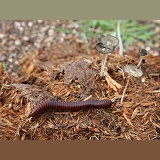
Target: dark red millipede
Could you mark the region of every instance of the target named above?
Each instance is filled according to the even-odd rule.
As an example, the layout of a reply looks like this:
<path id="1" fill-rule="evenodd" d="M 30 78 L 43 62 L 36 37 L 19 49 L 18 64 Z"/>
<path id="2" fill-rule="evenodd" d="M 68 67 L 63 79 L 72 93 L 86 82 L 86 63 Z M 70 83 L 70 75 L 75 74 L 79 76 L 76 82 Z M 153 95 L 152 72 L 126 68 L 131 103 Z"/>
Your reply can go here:
<path id="1" fill-rule="evenodd" d="M 104 99 L 106 100 L 91 100 L 79 102 L 61 102 L 52 100 L 50 101 L 43 101 L 37 104 L 35 108 L 34 107 L 30 114 L 31 117 L 35 117 L 46 111 L 50 110 L 63 111 L 76 111 L 88 109 L 106 109 L 110 107 L 111 107 L 112 103 L 112 101 L 108 99 Z"/>

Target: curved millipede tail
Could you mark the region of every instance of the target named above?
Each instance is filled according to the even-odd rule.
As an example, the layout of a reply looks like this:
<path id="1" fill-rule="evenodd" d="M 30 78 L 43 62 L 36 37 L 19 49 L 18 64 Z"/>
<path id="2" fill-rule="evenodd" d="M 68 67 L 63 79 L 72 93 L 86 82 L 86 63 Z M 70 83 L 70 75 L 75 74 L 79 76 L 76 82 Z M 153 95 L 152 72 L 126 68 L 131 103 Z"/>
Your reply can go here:
<path id="1" fill-rule="evenodd" d="M 52 101 L 54 100 L 48 101 L 43 101 L 37 104 L 35 108 L 34 107 L 30 114 L 31 117 L 35 117 L 46 111 L 50 110 L 63 111 L 76 111 L 90 109 L 106 109 L 112 106 L 112 101 L 108 99 L 104 99 L 106 100 L 91 100 L 79 102 L 66 102 Z"/>

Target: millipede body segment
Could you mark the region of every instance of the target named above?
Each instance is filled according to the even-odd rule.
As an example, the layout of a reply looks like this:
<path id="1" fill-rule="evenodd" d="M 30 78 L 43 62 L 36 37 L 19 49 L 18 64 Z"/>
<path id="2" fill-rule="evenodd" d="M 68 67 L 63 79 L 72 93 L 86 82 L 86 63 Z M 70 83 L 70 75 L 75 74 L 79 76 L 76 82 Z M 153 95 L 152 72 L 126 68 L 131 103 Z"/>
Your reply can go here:
<path id="1" fill-rule="evenodd" d="M 37 104 L 35 108 L 34 107 L 30 114 L 31 117 L 35 117 L 46 111 L 50 110 L 61 111 L 76 111 L 90 109 L 105 109 L 111 107 L 112 103 L 112 101 L 108 99 L 104 99 L 106 100 L 91 100 L 79 102 L 66 102 L 52 101 L 54 100 L 48 101 L 43 101 Z"/>

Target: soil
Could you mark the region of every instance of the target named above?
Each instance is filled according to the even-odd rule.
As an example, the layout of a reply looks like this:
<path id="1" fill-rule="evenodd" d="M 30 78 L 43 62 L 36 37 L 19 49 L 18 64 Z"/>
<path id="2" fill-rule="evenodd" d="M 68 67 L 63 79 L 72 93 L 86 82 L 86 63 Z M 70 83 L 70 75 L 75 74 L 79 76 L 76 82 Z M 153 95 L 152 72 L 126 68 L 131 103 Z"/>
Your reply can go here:
<path id="1" fill-rule="evenodd" d="M 145 57 L 140 67 L 143 73 L 142 77 L 135 77 L 131 76 L 124 98 L 123 103 L 121 103 L 122 94 L 129 77 L 122 69 L 127 64 L 137 65 L 139 61 L 138 54 L 138 46 L 133 46 L 122 56 L 118 56 L 118 49 L 110 55 L 105 70 L 105 77 L 99 77 L 101 66 L 102 54 L 95 50 L 96 40 L 92 38 L 89 42 L 89 46 L 90 52 L 86 51 L 85 44 L 81 38 L 67 34 L 55 32 L 53 28 L 62 24 L 60 21 L 42 21 L 0 21 L 0 102 L 0 139 L 3 140 L 156 140 L 160 139 L 160 55 L 151 53 L 155 51 L 159 54 L 159 47 L 155 46 L 153 50 L 151 49 Z M 29 116 L 32 109 L 40 102 L 46 100 L 53 100 L 67 102 L 75 102 L 87 100 L 92 99 L 98 100 L 105 99 L 112 99 L 113 105 L 108 109 L 97 109 L 81 110 L 77 112 L 48 111 L 35 118 Z"/>

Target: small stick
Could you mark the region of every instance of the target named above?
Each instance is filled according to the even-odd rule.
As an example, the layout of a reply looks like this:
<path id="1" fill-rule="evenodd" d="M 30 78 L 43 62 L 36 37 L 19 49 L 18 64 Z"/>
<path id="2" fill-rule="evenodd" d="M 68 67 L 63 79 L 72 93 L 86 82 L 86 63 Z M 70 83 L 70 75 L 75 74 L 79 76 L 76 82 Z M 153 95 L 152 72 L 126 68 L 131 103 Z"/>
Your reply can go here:
<path id="1" fill-rule="evenodd" d="M 92 95 L 89 96 L 83 100 L 85 101 L 90 100 L 88 99 L 92 98 Z"/>
<path id="2" fill-rule="evenodd" d="M 121 99 L 121 105 L 123 102 L 124 96 L 129 83 L 130 77 L 127 81 L 126 85 L 123 92 Z"/>
<path id="3" fill-rule="evenodd" d="M 104 74 L 105 65 L 107 61 L 108 54 L 104 54 L 103 57 L 102 62 L 100 75 L 101 77 L 105 75 Z"/>

